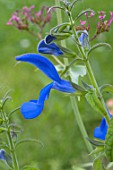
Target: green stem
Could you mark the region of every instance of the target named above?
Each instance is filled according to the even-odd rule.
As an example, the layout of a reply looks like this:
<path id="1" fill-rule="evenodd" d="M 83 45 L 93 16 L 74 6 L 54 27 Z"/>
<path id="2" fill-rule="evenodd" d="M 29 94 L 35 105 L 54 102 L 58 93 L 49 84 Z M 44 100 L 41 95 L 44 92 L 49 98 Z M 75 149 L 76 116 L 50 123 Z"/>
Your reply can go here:
<path id="1" fill-rule="evenodd" d="M 81 117 L 78 107 L 77 102 L 75 97 L 70 97 L 71 102 L 74 114 L 76 118 L 77 122 L 78 125 L 81 133 L 86 145 L 88 151 L 91 152 L 93 151 L 92 145 L 85 139 L 89 136 L 88 135 L 87 133 Z M 58 24 L 61 24 L 62 22 L 62 18 L 60 9 L 59 12 L 57 9 L 57 16 Z M 55 0 L 55 4 L 56 6 L 60 6 L 60 4 L 59 0 Z M 64 39 L 61 43 L 62 43 L 62 46 L 66 47 L 66 43 Z M 65 65 L 68 65 L 68 59 L 65 59 L 64 61 Z"/>
<path id="2" fill-rule="evenodd" d="M 100 99 L 105 111 L 104 113 L 103 113 L 106 118 L 106 119 L 109 125 L 110 119 L 110 118 L 107 112 L 105 103 L 99 88 L 97 83 L 92 69 L 89 61 L 87 58 L 87 55 L 86 55 L 83 47 L 79 45 L 77 45 L 79 51 L 82 57 L 85 61 L 84 63 L 85 63 L 88 73 L 90 80 L 93 86 L 96 90 L 97 94 Z M 73 31 L 75 39 L 79 42 L 79 38 L 74 27 L 74 22 L 70 11 L 69 16 L 69 17 L 72 27 L 73 27 Z"/>
<path id="3" fill-rule="evenodd" d="M 93 149 L 91 144 L 89 143 L 87 139 L 88 137 L 88 135 L 85 129 L 85 127 L 82 120 L 78 107 L 76 98 L 71 96 L 70 98 L 72 106 L 74 113 L 77 123 L 79 126 L 79 128 L 82 134 L 84 141 L 89 152 L 91 153 Z"/>
<path id="4" fill-rule="evenodd" d="M 19 167 L 16 154 L 15 149 L 15 148 L 12 138 L 9 127 L 9 120 L 8 120 L 6 115 L 4 111 L 2 109 L 2 114 L 5 121 L 5 125 L 8 130 L 7 133 L 8 144 L 9 144 L 11 155 L 12 155 L 13 165 L 14 170 L 19 170 Z"/>

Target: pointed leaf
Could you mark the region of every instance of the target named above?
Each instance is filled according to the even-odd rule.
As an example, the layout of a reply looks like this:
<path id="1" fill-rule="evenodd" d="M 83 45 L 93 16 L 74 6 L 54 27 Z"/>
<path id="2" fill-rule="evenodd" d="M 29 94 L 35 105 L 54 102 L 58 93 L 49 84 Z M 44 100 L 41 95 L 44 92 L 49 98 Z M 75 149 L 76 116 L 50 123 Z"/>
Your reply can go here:
<path id="1" fill-rule="evenodd" d="M 104 46 L 105 46 L 111 49 L 112 48 L 110 44 L 106 43 L 97 43 L 99 44 L 95 44 L 95 45 L 91 47 L 87 54 L 88 55 L 94 50 L 97 48 Z"/>
<path id="2" fill-rule="evenodd" d="M 108 92 L 113 94 L 113 86 L 109 84 L 106 84 L 100 87 L 100 91 L 103 93 L 104 92 Z"/>
<path id="3" fill-rule="evenodd" d="M 17 142 L 15 146 L 16 147 L 17 147 L 21 144 L 28 142 L 31 142 L 36 143 L 42 145 L 43 148 L 43 144 L 40 140 L 29 138 L 25 139 L 23 139 Z"/>
<path id="4" fill-rule="evenodd" d="M 94 12 L 94 10 L 88 9 L 81 11 L 75 19 L 76 20 L 86 13 L 90 12 Z"/>
<path id="5" fill-rule="evenodd" d="M 78 66 L 72 67 L 70 68 L 69 71 L 71 79 L 72 82 L 76 84 L 78 84 L 79 77 L 81 76 L 82 77 L 86 75 L 86 67 L 81 65 L 76 65 Z"/>

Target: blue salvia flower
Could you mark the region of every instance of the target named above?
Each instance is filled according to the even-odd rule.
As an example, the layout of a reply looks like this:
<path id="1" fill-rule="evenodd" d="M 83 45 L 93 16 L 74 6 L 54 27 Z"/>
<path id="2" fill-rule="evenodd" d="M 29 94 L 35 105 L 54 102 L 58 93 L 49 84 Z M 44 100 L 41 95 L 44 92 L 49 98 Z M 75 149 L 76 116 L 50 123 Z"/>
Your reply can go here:
<path id="1" fill-rule="evenodd" d="M 94 131 L 94 137 L 100 139 L 101 140 L 105 140 L 106 139 L 107 129 L 108 131 L 108 126 L 107 122 L 105 118 L 102 118 L 102 120 L 99 127 L 96 127 Z"/>
<path id="2" fill-rule="evenodd" d="M 83 48 L 88 49 L 90 48 L 89 41 L 88 32 L 85 30 L 84 30 L 79 38 L 80 43 Z"/>
<path id="3" fill-rule="evenodd" d="M 17 56 L 16 59 L 18 61 L 27 62 L 34 65 L 35 66 L 39 69 L 47 76 L 52 80 L 53 80 L 53 82 L 44 87 L 40 92 L 39 97 L 37 100 L 31 100 L 28 102 L 23 103 L 21 107 L 21 112 L 26 119 L 31 119 L 37 117 L 42 111 L 44 107 L 44 101 L 48 99 L 51 89 L 55 89 L 62 92 L 72 93 L 75 92 L 75 89 L 72 87 L 70 82 L 66 80 L 60 78 L 60 77 L 53 64 L 46 58 L 38 54 L 24 54 L 20 56 Z"/>
<path id="4" fill-rule="evenodd" d="M 0 149 L 0 160 L 2 160 L 6 161 L 5 152 L 5 150 L 4 149 Z"/>
<path id="5" fill-rule="evenodd" d="M 59 47 L 53 42 L 51 42 L 57 38 L 53 37 L 55 36 L 49 35 L 44 38 L 46 39 L 41 40 L 38 45 L 38 52 L 42 53 L 43 54 L 49 54 L 57 56 L 62 55 L 63 55 L 63 53 Z"/>
<path id="6" fill-rule="evenodd" d="M 105 140 L 106 138 L 107 133 L 108 129 L 108 125 L 106 119 L 104 118 L 102 118 L 100 125 L 100 126 L 95 128 L 94 131 L 94 137 L 100 139 L 101 140 Z M 106 108 L 106 109 L 110 118 L 112 118 L 112 116 L 109 111 L 107 107 Z"/>

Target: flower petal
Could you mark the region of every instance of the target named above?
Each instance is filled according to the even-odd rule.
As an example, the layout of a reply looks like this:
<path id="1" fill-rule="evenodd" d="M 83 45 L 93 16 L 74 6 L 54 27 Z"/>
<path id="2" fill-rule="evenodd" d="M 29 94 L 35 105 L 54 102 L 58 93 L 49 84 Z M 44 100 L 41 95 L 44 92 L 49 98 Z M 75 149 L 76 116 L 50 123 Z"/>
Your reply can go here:
<path id="1" fill-rule="evenodd" d="M 105 140 L 108 128 L 108 126 L 105 118 L 103 118 L 99 127 L 96 127 L 94 131 L 94 137 L 102 140 Z"/>
<path id="2" fill-rule="evenodd" d="M 52 63 L 46 58 L 38 54 L 24 54 L 20 56 L 17 56 L 16 59 L 18 61 L 27 62 L 34 65 L 39 69 L 46 75 L 51 79 L 54 81 L 59 82 L 60 82 L 61 79 L 60 78 L 56 70 L 56 69 Z"/>
<path id="3" fill-rule="evenodd" d="M 80 43 L 83 48 L 88 48 L 89 49 L 90 48 L 89 41 L 88 33 L 85 29 L 79 38 Z"/>
<path id="4" fill-rule="evenodd" d="M 60 49 L 55 43 L 47 44 L 46 44 L 44 40 L 41 40 L 38 45 L 38 51 L 41 53 L 45 54 L 49 54 L 57 56 L 64 54 L 63 53 Z"/>
<path id="5" fill-rule="evenodd" d="M 38 103 L 43 104 L 44 104 L 44 101 L 48 99 L 50 91 L 51 90 L 53 86 L 53 82 L 49 84 L 43 88 L 40 92 L 39 99 L 38 98 Z"/>
<path id="6" fill-rule="evenodd" d="M 0 160 L 6 160 L 5 154 L 5 150 L 4 149 L 0 149 Z"/>
<path id="7" fill-rule="evenodd" d="M 69 81 L 61 79 L 60 83 L 54 82 L 53 88 L 60 91 L 64 92 L 71 93 L 75 92 L 75 89 L 74 89 Z"/>
<path id="8" fill-rule="evenodd" d="M 37 100 L 30 100 L 30 102 L 27 102 L 23 103 L 23 104 L 20 109 L 22 114 L 24 117 L 24 118 L 28 119 L 32 119 L 40 115 L 43 110 L 44 106 L 44 101 L 48 99 L 50 91 L 53 86 L 53 83 L 51 83 L 49 84 L 43 88 L 40 92 L 39 99 Z"/>
<path id="9" fill-rule="evenodd" d="M 52 41 L 56 39 L 57 38 L 51 35 L 47 35 L 44 40 L 46 44 L 50 44 Z"/>
<path id="10" fill-rule="evenodd" d="M 25 119 L 32 119 L 38 116 L 39 116 L 43 109 L 44 105 L 45 104 L 39 104 L 35 102 L 27 102 L 23 103 L 23 104 L 20 109 L 21 112 Z"/>

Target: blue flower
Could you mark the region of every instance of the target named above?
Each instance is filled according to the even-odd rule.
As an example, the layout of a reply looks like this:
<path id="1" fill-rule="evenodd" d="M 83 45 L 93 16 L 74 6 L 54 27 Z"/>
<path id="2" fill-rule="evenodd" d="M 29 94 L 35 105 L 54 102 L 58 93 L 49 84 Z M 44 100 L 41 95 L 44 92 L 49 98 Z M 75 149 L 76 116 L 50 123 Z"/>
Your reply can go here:
<path id="1" fill-rule="evenodd" d="M 88 32 L 85 30 L 84 30 L 79 38 L 80 43 L 83 48 L 85 48 L 89 49 L 90 48 L 89 41 Z"/>
<path id="2" fill-rule="evenodd" d="M 55 89 L 62 92 L 73 93 L 75 92 L 75 89 L 74 89 L 69 81 L 60 78 L 60 77 L 53 64 L 46 58 L 38 54 L 24 54 L 20 56 L 17 56 L 16 59 L 18 61 L 27 62 L 34 65 L 35 66 L 39 69 L 47 76 L 52 80 L 53 80 L 53 82 L 44 87 L 40 92 L 39 98 L 36 100 L 31 100 L 28 102 L 23 103 L 21 107 L 21 112 L 26 119 L 31 119 L 37 117 L 42 111 L 44 107 L 44 101 L 48 99 L 51 89 Z"/>
<path id="3" fill-rule="evenodd" d="M 44 40 L 46 44 L 50 44 L 52 41 L 56 39 L 57 38 L 52 35 L 47 35 Z"/>
<path id="4" fill-rule="evenodd" d="M 94 137 L 99 139 L 104 140 L 106 139 L 107 129 L 108 131 L 108 126 L 107 122 L 105 118 L 103 118 L 100 124 L 100 126 L 95 128 L 94 133 Z"/>
<path id="5" fill-rule="evenodd" d="M 5 154 L 5 150 L 4 149 L 0 149 L 0 160 L 6 160 Z"/>
<path id="6" fill-rule="evenodd" d="M 62 55 L 63 55 L 63 52 L 61 50 L 54 42 L 52 44 L 51 42 L 56 39 L 54 36 L 49 35 L 44 38 L 46 39 L 41 40 L 38 45 L 38 52 L 45 54 L 49 54 L 57 56 Z"/>

